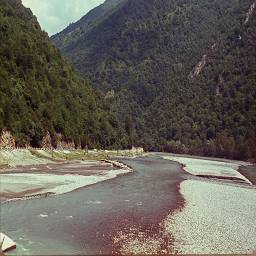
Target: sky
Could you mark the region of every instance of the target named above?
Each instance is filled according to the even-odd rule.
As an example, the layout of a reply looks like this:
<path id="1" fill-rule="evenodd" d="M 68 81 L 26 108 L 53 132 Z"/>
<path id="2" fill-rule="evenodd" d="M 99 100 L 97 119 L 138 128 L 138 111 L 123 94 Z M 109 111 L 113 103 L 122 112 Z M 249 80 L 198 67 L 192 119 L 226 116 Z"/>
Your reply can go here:
<path id="1" fill-rule="evenodd" d="M 22 0 L 24 6 L 29 7 L 37 18 L 42 28 L 42 29 L 46 31 L 50 36 L 57 33 L 61 31 L 71 23 L 77 21 L 83 16 L 90 10 L 104 2 L 104 0 Z"/>

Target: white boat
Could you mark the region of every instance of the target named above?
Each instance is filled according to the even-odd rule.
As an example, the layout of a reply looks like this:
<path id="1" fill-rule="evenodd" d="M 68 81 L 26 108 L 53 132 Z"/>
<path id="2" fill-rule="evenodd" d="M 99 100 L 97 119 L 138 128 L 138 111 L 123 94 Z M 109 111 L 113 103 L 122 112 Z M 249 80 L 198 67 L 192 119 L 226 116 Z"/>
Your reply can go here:
<path id="1" fill-rule="evenodd" d="M 2 233 L 0 233 L 0 253 L 1 251 L 4 252 L 11 250 L 16 249 L 16 243 L 10 238 L 6 235 Z"/>

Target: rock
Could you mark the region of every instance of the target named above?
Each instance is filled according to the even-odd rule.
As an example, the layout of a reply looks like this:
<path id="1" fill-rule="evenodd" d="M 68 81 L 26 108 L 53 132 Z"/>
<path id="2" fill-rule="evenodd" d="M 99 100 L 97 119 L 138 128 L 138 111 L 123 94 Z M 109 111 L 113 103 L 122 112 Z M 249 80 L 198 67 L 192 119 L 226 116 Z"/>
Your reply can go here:
<path id="1" fill-rule="evenodd" d="M 47 134 L 43 137 L 42 142 L 42 148 L 45 149 L 52 149 L 52 140 L 49 132 L 47 132 Z"/>
<path id="2" fill-rule="evenodd" d="M 207 55 L 203 55 L 202 59 L 201 60 L 196 66 L 192 72 L 191 72 L 189 76 L 190 76 L 191 79 L 193 79 L 199 75 L 206 64 Z"/>
<path id="3" fill-rule="evenodd" d="M 14 149 L 15 147 L 15 140 L 10 131 L 3 130 L 0 138 L 0 148 Z"/>
<path id="4" fill-rule="evenodd" d="M 63 140 L 62 135 L 63 134 L 57 134 L 56 146 L 58 150 L 71 150 L 76 149 L 75 143 L 73 141 L 69 141 L 67 142 Z M 81 147 L 81 145 L 76 148 L 80 149 Z"/>
<path id="5" fill-rule="evenodd" d="M 246 18 L 244 22 L 244 25 L 246 25 L 249 21 L 254 11 L 256 4 L 256 2 L 254 2 L 250 7 L 250 8 L 247 13 L 246 16 Z"/>
<path id="6" fill-rule="evenodd" d="M 10 238 L 6 235 L 2 233 L 0 233 L 0 244 L 1 250 L 2 252 L 6 252 L 10 250 L 16 249 L 16 243 Z M 1 252 L 0 254 L 1 256 Z"/>

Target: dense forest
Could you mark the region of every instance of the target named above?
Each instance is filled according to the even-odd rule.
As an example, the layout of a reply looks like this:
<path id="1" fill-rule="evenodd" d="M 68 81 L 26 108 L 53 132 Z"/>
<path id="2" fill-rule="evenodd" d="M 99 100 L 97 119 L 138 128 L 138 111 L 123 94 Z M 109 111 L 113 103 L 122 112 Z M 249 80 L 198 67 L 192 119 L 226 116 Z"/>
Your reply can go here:
<path id="1" fill-rule="evenodd" d="M 90 30 L 96 25 L 110 13 L 121 3 L 124 1 L 122 0 L 106 0 L 105 2 L 89 12 L 87 15 L 83 16 L 80 20 L 75 23 L 71 23 L 69 26 L 59 33 L 55 35 L 53 35 L 51 39 L 58 48 L 63 50 L 64 49 L 75 43 L 79 38 L 85 34 Z"/>
<path id="2" fill-rule="evenodd" d="M 54 147 L 56 140 L 61 137 L 62 141 L 73 142 L 77 146 L 85 146 L 102 148 L 121 147 L 127 147 L 130 141 L 124 129 L 111 110 L 109 104 L 102 94 L 93 89 L 88 83 L 77 76 L 71 66 L 62 56 L 59 50 L 52 45 L 46 32 L 42 32 L 36 18 L 31 11 L 23 6 L 20 0 L 0 0 L 0 131 L 10 131 L 15 138 L 17 146 L 29 145 L 35 147 L 42 147 L 42 139 L 49 133 Z"/>
<path id="3" fill-rule="evenodd" d="M 149 150 L 155 150 L 243 159 L 256 159 L 256 13 L 254 0 L 200 0 L 196 1 L 176 0 L 124 0 L 112 5 L 114 6 L 98 16 L 98 8 L 88 13 L 95 18 L 89 22 L 87 15 L 62 32 L 53 37 L 52 40 L 74 65 L 76 69 L 82 76 L 87 77 L 92 84 L 104 92 L 113 109 L 124 123 L 133 144 L 143 146 Z"/>

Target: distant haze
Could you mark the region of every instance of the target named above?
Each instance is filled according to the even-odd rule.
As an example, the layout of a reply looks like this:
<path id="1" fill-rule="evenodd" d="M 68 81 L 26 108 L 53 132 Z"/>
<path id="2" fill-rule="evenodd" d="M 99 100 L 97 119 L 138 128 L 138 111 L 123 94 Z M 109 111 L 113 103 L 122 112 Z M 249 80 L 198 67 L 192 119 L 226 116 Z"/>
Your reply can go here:
<path id="1" fill-rule="evenodd" d="M 78 20 L 83 16 L 89 11 L 95 7 L 103 3 L 105 0 L 22 0 L 24 6 L 30 8 L 37 17 L 42 29 L 46 31 L 50 36 L 59 32 L 69 25 L 69 24 Z"/>

